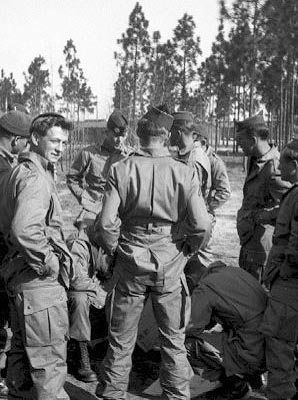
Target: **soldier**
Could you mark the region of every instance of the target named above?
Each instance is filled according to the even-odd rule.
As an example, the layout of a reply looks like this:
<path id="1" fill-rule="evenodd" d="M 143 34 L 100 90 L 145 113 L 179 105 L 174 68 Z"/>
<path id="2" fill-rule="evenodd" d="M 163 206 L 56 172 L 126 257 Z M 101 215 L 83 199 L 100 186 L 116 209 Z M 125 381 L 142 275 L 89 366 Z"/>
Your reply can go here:
<path id="1" fill-rule="evenodd" d="M 95 225 L 95 240 L 114 261 L 114 278 L 115 286 L 113 291 L 109 330 L 109 347 L 103 363 L 102 385 L 98 384 L 97 395 L 105 399 L 125 399 L 131 366 L 131 355 L 135 345 L 138 323 L 146 300 L 150 295 L 153 305 L 154 313 L 159 327 L 161 352 L 162 357 L 160 377 L 164 399 L 190 399 L 189 387 L 190 371 L 184 345 L 186 317 L 185 308 L 189 298 L 183 271 L 188 256 L 197 251 L 202 244 L 210 227 L 210 222 L 203 199 L 199 194 L 199 184 L 193 170 L 183 163 L 173 159 L 165 145 L 173 120 L 172 116 L 153 106 L 138 123 L 137 133 L 140 139 L 141 148 L 139 152 L 112 166 L 107 183 L 102 212 Z"/>
<path id="2" fill-rule="evenodd" d="M 298 338 L 298 196 L 298 138 L 294 140 L 287 144 L 281 154 L 280 164 L 281 178 L 291 183 L 292 187 L 284 194 L 276 221 L 276 225 L 273 237 L 273 245 L 270 252 L 265 272 L 265 281 L 270 288 L 270 295 L 261 330 L 266 335 L 266 357 L 268 373 L 267 395 L 269 399 L 290 399 L 296 394 L 295 382 L 297 375 L 295 368 L 295 351 Z"/>
<path id="3" fill-rule="evenodd" d="M 68 295 L 68 299 L 70 322 L 70 336 L 76 350 L 77 365 L 76 378 L 85 382 L 97 381 L 97 376 L 91 369 L 88 349 L 88 345 L 91 339 L 91 324 L 89 319 L 90 305 L 101 309 L 104 305 L 104 292 L 96 278 L 96 260 L 98 251 L 90 242 L 85 229 L 93 223 L 97 214 L 101 211 L 103 197 L 107 175 L 111 165 L 128 155 L 128 149 L 123 145 L 126 135 L 127 121 L 124 115 L 116 109 L 110 116 L 107 123 L 107 135 L 102 145 L 93 145 L 82 150 L 75 160 L 67 177 L 67 184 L 82 206 L 82 210 L 76 222 L 79 231 L 77 235 L 69 241 L 69 247 L 73 255 L 76 270 L 80 275 L 81 284 L 77 279 L 75 285 L 71 285 Z"/>
<path id="4" fill-rule="evenodd" d="M 216 210 L 220 207 L 230 198 L 231 192 L 229 180 L 227 172 L 225 165 L 223 161 L 214 151 L 209 144 L 208 138 L 205 134 L 199 133 L 197 135 L 197 140 L 202 148 L 206 153 L 210 161 L 211 171 L 211 186 L 207 198 L 208 211 L 215 217 L 216 215 Z"/>
<path id="5" fill-rule="evenodd" d="M 82 209 L 75 223 L 78 228 L 83 227 L 87 224 L 91 224 L 95 219 L 101 208 L 103 195 L 104 193 L 107 175 L 111 164 L 118 161 L 129 154 L 129 150 L 125 147 L 124 142 L 126 136 L 127 124 L 127 119 L 120 111 L 116 110 L 110 116 L 107 123 L 107 128 L 106 137 L 102 145 L 92 145 L 83 149 L 75 159 L 67 176 L 67 183 L 69 188 L 81 205 Z"/>
<path id="6" fill-rule="evenodd" d="M 13 335 L 11 347 L 8 357 L 7 381 L 10 399 L 20 399 L 27 398 L 39 400 L 70 399 L 63 388 L 67 373 L 66 362 L 66 337 L 68 333 L 68 316 L 65 287 L 68 287 L 69 276 L 71 277 L 72 259 L 63 239 L 62 229 L 61 208 L 53 176 L 54 166 L 62 155 L 72 124 L 61 115 L 54 113 L 46 113 L 38 116 L 32 121 L 30 129 L 31 137 L 30 151 L 19 156 L 19 165 L 12 170 L 4 184 L 3 190 L 5 194 L 1 199 L 1 209 L 6 211 L 0 215 L 0 229 L 4 234 L 8 248 L 8 253 L 1 269 L 1 274 L 4 278 L 9 298 L 11 325 Z"/>
<path id="7" fill-rule="evenodd" d="M 196 125 L 195 125 L 193 116 L 190 112 L 184 111 L 180 111 L 173 114 L 174 119 L 172 128 L 170 141 L 172 146 L 177 146 L 178 148 L 177 158 L 185 162 L 195 170 L 198 176 L 201 186 L 201 190 L 206 204 L 211 185 L 211 165 L 208 157 L 201 147 L 196 145 L 195 140 L 198 130 Z M 197 267 L 202 264 L 207 267 L 211 261 L 209 254 L 206 253 L 205 249 L 200 249 L 198 254 L 191 260 L 189 260 L 185 269 L 185 273 L 188 285 L 190 291 L 192 291 L 197 282 Z M 213 220 L 213 215 L 209 217 Z"/>
<path id="8" fill-rule="evenodd" d="M 237 214 L 237 229 L 240 240 L 241 250 L 240 249 L 239 263 L 240 267 L 248 271 L 259 280 L 261 280 L 271 246 L 272 246 L 272 236 L 279 205 L 282 195 L 289 187 L 288 183 L 282 181 L 280 177 L 279 164 L 279 153 L 275 146 L 268 144 L 269 131 L 261 114 L 259 114 L 240 122 L 235 122 L 237 133 L 236 139 L 243 151 L 245 156 L 248 156 L 248 166 L 246 179 L 244 184 L 242 205 Z"/>
<path id="9" fill-rule="evenodd" d="M 1 116 L 0 121 L 0 197 L 2 198 L 5 194 L 3 191 L 5 179 L 17 162 L 16 156 L 25 150 L 30 136 L 29 130 L 30 126 L 31 118 L 19 111 L 11 111 Z M 4 369 L 6 365 L 6 352 L 10 346 L 10 341 L 9 339 L 10 333 L 8 329 L 9 314 L 8 307 L 8 299 L 3 281 L 0 277 L 0 363 L 0 370 Z M 4 239 L 3 232 L 0 232 L 0 264 L 5 255 L 7 248 Z M 0 397 L 7 395 L 8 390 L 4 380 L 0 377 Z"/>
<path id="10" fill-rule="evenodd" d="M 195 141 L 197 129 L 197 126 L 195 125 L 193 116 L 190 112 L 184 111 L 179 111 L 172 114 L 174 118 L 173 125 L 171 129 L 171 133 L 170 142 L 172 146 L 177 146 L 178 148 L 177 158 L 184 161 L 189 165 L 195 168 L 198 174 L 201 185 L 202 195 L 206 200 L 211 186 L 211 166 L 208 157 L 202 149 L 195 145 Z"/>
<path id="11" fill-rule="evenodd" d="M 259 375 L 265 368 L 265 338 L 258 330 L 263 317 L 267 302 L 267 294 L 258 281 L 249 274 L 239 268 L 229 267 L 221 262 L 215 262 L 207 269 L 201 268 L 201 276 L 199 282 L 192 295 L 191 327 L 188 328 L 186 343 L 191 364 L 194 368 L 198 367 L 203 369 L 206 377 L 213 376 L 212 380 L 219 380 L 223 383 L 224 387 L 230 394 L 229 398 L 238 399 L 242 398 L 250 393 L 250 387 L 248 382 L 254 383 L 254 387 L 262 384 Z M 220 353 L 221 357 L 211 357 L 214 353 L 203 352 L 208 345 L 201 338 L 202 333 L 208 326 L 209 330 L 215 323 L 221 323 L 223 330 L 220 334 L 222 336 Z M 212 371 L 208 370 L 208 365 L 212 367 Z"/>

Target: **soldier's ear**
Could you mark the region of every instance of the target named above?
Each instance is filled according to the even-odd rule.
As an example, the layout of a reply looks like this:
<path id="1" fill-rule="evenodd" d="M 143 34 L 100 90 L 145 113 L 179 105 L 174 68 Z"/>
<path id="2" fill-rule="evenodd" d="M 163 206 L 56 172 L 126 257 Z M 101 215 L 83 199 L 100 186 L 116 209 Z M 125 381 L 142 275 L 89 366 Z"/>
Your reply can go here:
<path id="1" fill-rule="evenodd" d="M 39 135 L 35 132 L 33 132 L 31 136 L 31 141 L 33 145 L 38 146 L 39 142 Z"/>

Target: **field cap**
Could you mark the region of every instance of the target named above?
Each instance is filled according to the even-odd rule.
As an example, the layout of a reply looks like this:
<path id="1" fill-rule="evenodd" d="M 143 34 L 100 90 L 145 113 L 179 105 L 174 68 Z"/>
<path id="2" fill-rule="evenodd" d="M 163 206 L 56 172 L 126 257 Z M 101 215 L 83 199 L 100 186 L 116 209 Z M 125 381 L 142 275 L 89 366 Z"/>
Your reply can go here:
<path id="1" fill-rule="evenodd" d="M 122 133 L 126 130 L 128 123 L 127 119 L 120 110 L 114 110 L 112 114 L 110 116 L 107 122 L 107 128 L 116 134 Z"/>
<path id="2" fill-rule="evenodd" d="M 172 114 L 174 120 L 173 124 L 178 123 L 178 124 L 185 123 L 183 124 L 190 123 L 194 123 L 194 118 L 192 113 L 188 111 L 178 111 Z"/>
<path id="3" fill-rule="evenodd" d="M 259 113 L 253 116 L 242 121 L 235 121 L 236 131 L 240 131 L 246 129 L 253 128 L 264 129 L 268 129 L 263 117 L 263 111 L 260 111 Z"/>
<path id="4" fill-rule="evenodd" d="M 156 107 L 152 106 L 151 107 L 148 111 L 142 118 L 142 119 L 146 119 L 154 122 L 160 127 L 164 128 L 169 131 L 171 129 L 173 122 L 173 116 L 163 111 Z"/>
<path id="5" fill-rule="evenodd" d="M 11 134 L 15 136 L 19 136 L 29 138 L 30 136 L 30 131 L 31 117 L 23 112 L 15 110 L 7 112 L 0 117 L 0 126 L 4 129 Z"/>

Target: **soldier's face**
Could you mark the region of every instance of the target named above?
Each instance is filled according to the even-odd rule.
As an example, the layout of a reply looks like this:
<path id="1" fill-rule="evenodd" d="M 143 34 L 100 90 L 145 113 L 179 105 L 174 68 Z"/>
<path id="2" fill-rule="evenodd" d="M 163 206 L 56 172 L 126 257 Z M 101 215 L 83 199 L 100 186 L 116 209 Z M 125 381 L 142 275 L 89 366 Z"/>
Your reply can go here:
<path id="1" fill-rule="evenodd" d="M 126 136 L 126 132 L 121 132 L 117 134 L 113 132 L 109 131 L 108 134 L 107 138 L 112 148 L 116 149 L 120 149 L 123 147 Z"/>
<path id="2" fill-rule="evenodd" d="M 238 144 L 242 149 L 245 156 L 251 156 L 253 153 L 255 146 L 255 138 L 253 137 L 251 137 L 246 134 L 246 129 L 239 131 L 236 136 L 236 140 Z"/>
<path id="3" fill-rule="evenodd" d="M 281 174 L 281 179 L 285 181 L 290 181 L 288 182 L 295 183 L 297 180 L 297 171 L 298 173 L 297 161 L 289 159 L 282 154 L 281 155 L 280 160 L 280 164 L 279 166 Z"/>
<path id="4" fill-rule="evenodd" d="M 20 154 L 29 150 L 29 140 L 30 139 L 17 136 L 14 140 L 12 147 L 12 153 L 15 154 Z"/>
<path id="5" fill-rule="evenodd" d="M 35 136 L 34 141 L 35 151 L 50 162 L 54 164 L 58 162 L 62 155 L 65 149 L 68 139 L 69 134 L 68 131 L 64 130 L 61 127 L 55 126 L 48 130 L 46 136 Z"/>

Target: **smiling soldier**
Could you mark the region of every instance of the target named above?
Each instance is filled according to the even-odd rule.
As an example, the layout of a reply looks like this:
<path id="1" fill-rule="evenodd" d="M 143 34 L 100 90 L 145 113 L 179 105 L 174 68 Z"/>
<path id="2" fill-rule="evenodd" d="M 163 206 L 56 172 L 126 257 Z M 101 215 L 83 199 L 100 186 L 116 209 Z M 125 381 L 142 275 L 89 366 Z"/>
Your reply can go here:
<path id="1" fill-rule="evenodd" d="M 13 169 L 5 184 L 6 194 L 2 200 L 2 206 L 5 211 L 0 218 L 1 225 L 6 226 L 5 236 L 8 247 L 8 253 L 1 272 L 4 278 L 9 297 L 11 320 L 13 335 L 11 350 L 8 357 L 8 370 L 7 383 L 9 390 L 8 398 L 13 399 L 28 398 L 38 400 L 70 399 L 63 388 L 67 373 L 66 362 L 66 338 L 68 331 L 68 316 L 65 287 L 67 287 L 72 265 L 72 259 L 63 240 L 62 228 L 61 209 L 53 177 L 55 165 L 62 156 L 72 124 L 61 115 L 54 113 L 46 113 L 38 116 L 30 123 L 31 143 L 30 152 L 22 154 L 19 158 L 19 165 Z"/>

